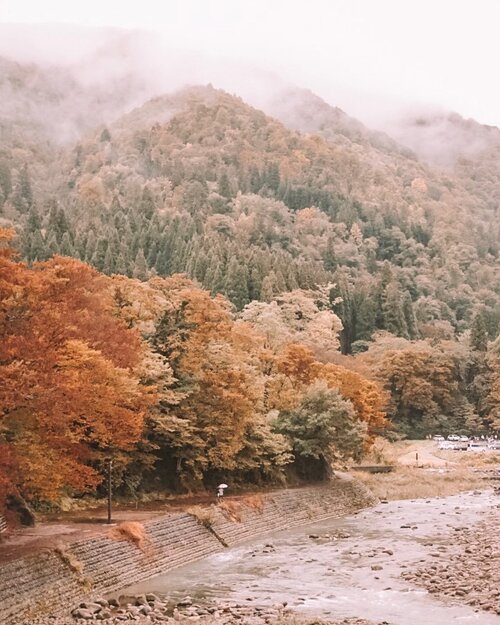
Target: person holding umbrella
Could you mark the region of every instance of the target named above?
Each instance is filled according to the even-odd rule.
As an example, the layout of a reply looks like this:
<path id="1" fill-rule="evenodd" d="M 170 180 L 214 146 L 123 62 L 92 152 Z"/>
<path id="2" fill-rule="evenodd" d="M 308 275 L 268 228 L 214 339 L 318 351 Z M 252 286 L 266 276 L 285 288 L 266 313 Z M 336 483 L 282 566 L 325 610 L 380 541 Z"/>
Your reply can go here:
<path id="1" fill-rule="evenodd" d="M 217 487 L 217 491 L 216 495 L 218 504 L 222 499 L 223 498 L 225 489 L 228 488 L 228 485 L 223 483 Z"/>

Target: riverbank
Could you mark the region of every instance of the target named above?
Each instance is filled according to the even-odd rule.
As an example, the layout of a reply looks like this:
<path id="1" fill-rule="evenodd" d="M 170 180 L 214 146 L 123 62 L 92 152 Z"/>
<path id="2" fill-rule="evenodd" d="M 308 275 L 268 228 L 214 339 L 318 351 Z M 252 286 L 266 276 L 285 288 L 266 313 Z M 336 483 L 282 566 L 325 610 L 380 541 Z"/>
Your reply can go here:
<path id="1" fill-rule="evenodd" d="M 495 469 L 500 466 L 500 454 L 483 454 L 440 450 L 436 442 L 430 440 L 412 441 L 408 440 L 392 443 L 382 438 L 378 438 L 368 456 L 362 462 L 366 464 L 390 465 L 392 472 L 372 474 L 356 472 L 357 477 L 381 500 L 399 500 L 453 496 L 462 492 L 485 488 L 482 471 Z"/>
<path id="2" fill-rule="evenodd" d="M 496 509 L 475 527 L 457 527 L 448 536 L 448 544 L 442 545 L 432 554 L 433 562 L 403 575 L 404 579 L 425 588 L 432 594 L 474 607 L 474 608 L 500 615 L 500 592 L 499 588 L 500 572 L 500 535 L 499 530 L 500 510 Z"/>
<path id="3" fill-rule="evenodd" d="M 488 484 L 484 491 L 459 494 L 451 497 L 393 501 L 375 506 L 344 517 L 331 519 L 282 532 L 266 534 L 265 539 L 256 540 L 211 556 L 201 561 L 124 590 L 121 599 L 127 602 L 127 597 L 150 593 L 168 597 L 170 601 L 179 602 L 189 595 L 194 603 L 203 609 L 219 603 L 232 603 L 265 610 L 282 603 L 300 617 L 338 622 L 344 619 L 363 619 L 372 623 L 388 622 L 392 625 L 414 625 L 417 621 L 430 625 L 500 625 L 500 616 L 490 611 L 479 611 L 479 607 L 456 602 L 455 598 L 431 593 L 404 576 L 423 567 L 432 567 L 444 557 L 445 549 L 454 545 L 455 536 L 460 534 L 460 528 L 475 528 L 479 532 L 487 519 L 499 521 L 500 509 L 496 507 L 500 500 Z"/>
<path id="4" fill-rule="evenodd" d="M 132 583 L 137 583 L 222 551 L 233 545 L 237 545 L 274 531 L 295 527 L 319 520 L 346 515 L 374 504 L 375 498 L 363 485 L 345 475 L 320 486 L 275 491 L 235 502 L 227 501 L 223 505 L 162 516 L 142 523 L 131 521 L 111 529 L 103 527 L 99 534 L 83 540 L 62 543 L 55 549 L 7 562 L 0 568 L 0 624 L 11 625 L 33 623 L 40 616 L 66 614 L 81 602 L 118 591 Z"/>
<path id="5" fill-rule="evenodd" d="M 452 467 L 439 469 L 422 467 L 418 468 L 412 467 L 397 466 L 393 472 L 385 474 L 378 474 L 358 473 L 357 477 L 378 499 L 390 501 L 412 499 L 422 499 L 453 496 L 462 492 L 472 491 L 478 489 L 484 489 L 485 482 L 481 475 L 467 469 Z"/>
<path id="6" fill-rule="evenodd" d="M 155 623 L 162 625 L 230 625 L 388 625 L 383 621 L 377 624 L 363 619 L 344 618 L 339 620 L 323 619 L 307 619 L 294 613 L 283 604 L 261 607 L 219 602 L 212 605 L 197 605 L 188 596 L 174 605 L 166 598 L 161 598 L 154 594 L 150 593 L 129 598 L 129 602 L 119 608 L 100 598 L 98 603 L 81 604 L 86 606 L 75 610 L 76 615 L 82 614 L 84 618 L 72 617 L 74 618 L 59 617 L 48 620 L 44 619 L 30 623 L 30 625 L 86 625 L 92 622 L 97 623 L 104 622 L 120 625 L 151 625 Z"/>

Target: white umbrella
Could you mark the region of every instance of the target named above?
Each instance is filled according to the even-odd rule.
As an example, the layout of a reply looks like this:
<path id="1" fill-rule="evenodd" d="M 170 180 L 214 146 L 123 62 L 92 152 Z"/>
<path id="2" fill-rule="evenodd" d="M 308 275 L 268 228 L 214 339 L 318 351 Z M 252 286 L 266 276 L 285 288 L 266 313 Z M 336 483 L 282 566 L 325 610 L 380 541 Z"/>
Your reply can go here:
<path id="1" fill-rule="evenodd" d="M 219 488 L 223 488 L 221 489 L 228 488 L 228 485 L 226 484 L 221 484 L 217 487 Z"/>

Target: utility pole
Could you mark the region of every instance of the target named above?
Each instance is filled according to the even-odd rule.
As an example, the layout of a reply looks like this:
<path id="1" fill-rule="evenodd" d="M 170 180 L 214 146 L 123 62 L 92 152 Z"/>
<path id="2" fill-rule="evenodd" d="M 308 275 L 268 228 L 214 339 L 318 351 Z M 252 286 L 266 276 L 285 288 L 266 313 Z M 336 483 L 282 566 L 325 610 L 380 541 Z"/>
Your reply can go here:
<path id="1" fill-rule="evenodd" d="M 107 500 L 108 498 L 107 504 L 108 512 L 107 521 L 108 525 L 112 523 L 112 463 L 113 463 L 112 459 L 108 459 L 107 462 L 108 463 L 107 470 Z"/>

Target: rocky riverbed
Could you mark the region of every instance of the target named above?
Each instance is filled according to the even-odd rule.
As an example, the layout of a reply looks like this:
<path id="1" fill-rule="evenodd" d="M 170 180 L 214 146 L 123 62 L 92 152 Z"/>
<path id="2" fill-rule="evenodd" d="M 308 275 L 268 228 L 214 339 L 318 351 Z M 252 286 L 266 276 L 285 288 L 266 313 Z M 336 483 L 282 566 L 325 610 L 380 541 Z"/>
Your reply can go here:
<path id="1" fill-rule="evenodd" d="M 403 579 L 426 588 L 430 593 L 464 603 L 475 608 L 500 615 L 500 537 L 499 514 L 494 512 L 476 526 L 470 527 L 456 527 L 449 537 L 449 545 L 439 545 L 429 554 L 433 561 L 414 571 L 403 573 Z"/>
<path id="2" fill-rule="evenodd" d="M 485 491 L 433 499 L 385 502 L 346 518 L 333 519 L 305 527 L 269 535 L 266 540 L 254 541 L 219 553 L 128 589 L 112 597 L 73 607 L 73 617 L 46 619 L 42 625 L 120 624 L 195 623 L 202 625 L 294 625 L 311 622 L 335 625 L 414 625 L 421 622 L 431 625 L 500 625 L 499 602 L 499 543 L 500 499 L 491 488 Z"/>
<path id="3" fill-rule="evenodd" d="M 208 606 L 194 603 L 191 597 L 186 597 L 176 603 L 152 593 L 131 597 L 122 597 L 121 602 L 99 598 L 91 602 L 83 602 L 72 611 L 72 618 L 54 617 L 30 622 L 30 625 L 87 625 L 91 624 L 126 625 L 199 625 L 388 625 L 385 621 L 376 624 L 363 619 L 355 619 L 347 618 L 338 620 L 306 619 L 295 614 L 283 604 L 261 607 L 242 605 L 233 602 L 227 603 L 216 603 Z"/>
<path id="4" fill-rule="evenodd" d="M 267 608 L 286 602 L 287 608 L 304 617 L 315 617 L 333 621 L 349 618 L 361 618 L 374 623 L 387 622 L 393 625 L 414 625 L 417 621 L 430 625 L 500 625 L 500 616 L 493 610 L 483 610 L 480 605 L 469 605 L 459 597 L 429 591 L 420 580 L 411 578 L 421 569 L 441 565 L 446 568 L 447 560 L 460 554 L 459 536 L 464 536 L 464 547 L 479 548 L 474 537 L 470 536 L 471 545 L 467 545 L 467 528 L 476 528 L 478 536 L 486 525 L 493 527 L 500 519 L 499 497 L 489 488 L 482 492 L 467 493 L 449 497 L 386 502 L 353 515 L 270 535 L 266 540 L 256 541 L 231 549 L 126 590 L 132 594 L 151 592 L 168 594 L 173 600 L 179 600 L 189 594 L 198 605 L 211 605 L 215 602 L 231 601 L 237 604 Z M 479 558 L 471 567 L 490 566 L 486 558 Z M 494 542 L 489 550 L 485 544 L 483 556 L 495 549 Z M 497 580 L 493 577 L 491 591 Z"/>

